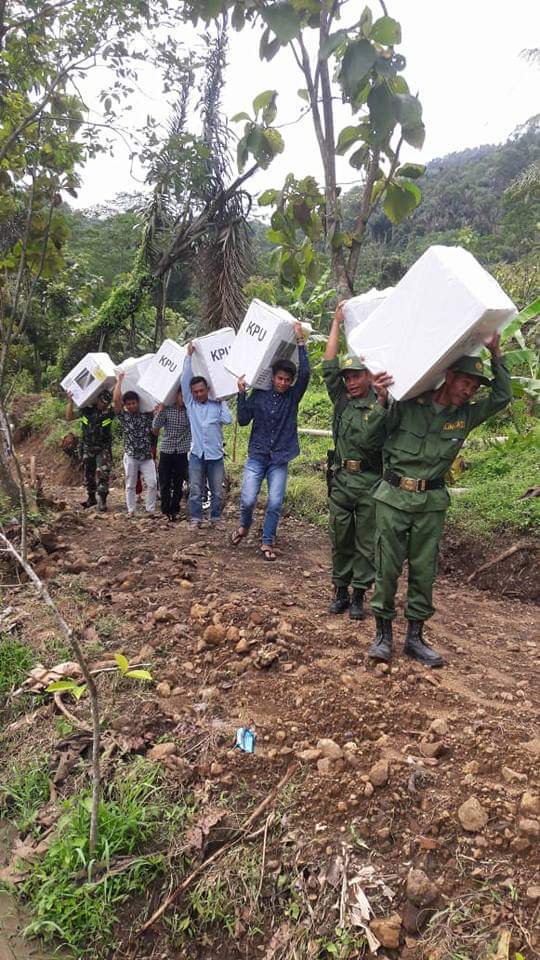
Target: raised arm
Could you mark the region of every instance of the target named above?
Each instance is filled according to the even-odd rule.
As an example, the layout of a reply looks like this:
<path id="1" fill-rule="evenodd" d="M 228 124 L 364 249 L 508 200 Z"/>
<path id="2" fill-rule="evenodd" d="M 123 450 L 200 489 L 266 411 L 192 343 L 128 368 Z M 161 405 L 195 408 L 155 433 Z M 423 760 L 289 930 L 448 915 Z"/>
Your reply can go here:
<path id="1" fill-rule="evenodd" d="M 119 415 L 121 413 L 123 405 L 122 396 L 122 383 L 125 376 L 125 372 L 120 372 L 117 377 L 113 392 L 113 407 L 115 414 Z"/>
<path id="2" fill-rule="evenodd" d="M 298 375 L 295 383 L 291 389 L 294 391 L 295 399 L 299 402 L 307 389 L 310 377 L 310 365 L 303 333 L 302 328 L 300 323 L 296 323 L 295 326 L 299 356 Z"/>
<path id="3" fill-rule="evenodd" d="M 227 425 L 231 424 L 233 420 L 232 415 L 226 402 L 221 400 L 220 405 L 220 410 L 219 419 L 221 424 Z"/>
<path id="4" fill-rule="evenodd" d="M 245 379 L 244 377 L 240 377 L 238 381 L 237 410 L 237 421 L 240 426 L 247 426 L 253 418 L 254 414 L 254 407 L 253 396 L 248 396 Z"/>
<path id="5" fill-rule="evenodd" d="M 155 407 L 153 412 L 154 414 L 152 425 L 152 430 L 153 434 L 157 437 L 161 428 L 165 426 L 166 420 L 166 415 L 164 407 L 164 404 L 160 403 Z"/>
<path id="6" fill-rule="evenodd" d="M 193 351 L 192 344 L 188 344 L 186 357 L 185 357 L 181 381 L 181 385 L 182 395 L 186 408 L 192 406 L 194 402 L 191 391 L 190 382 L 193 375 L 191 358 Z"/>
<path id="7" fill-rule="evenodd" d="M 337 357 L 339 350 L 339 344 L 341 328 L 344 319 L 343 310 L 343 306 L 346 301 L 341 301 L 336 308 L 334 316 L 330 330 L 324 355 L 324 360 L 333 360 Z"/>
<path id="8" fill-rule="evenodd" d="M 491 383 L 489 396 L 470 404 L 468 409 L 467 428 L 471 430 L 497 412 L 501 410 L 512 401 L 512 391 L 511 378 L 500 349 L 500 334 L 496 334 L 485 344 L 491 354 L 492 368 L 495 377 Z"/>

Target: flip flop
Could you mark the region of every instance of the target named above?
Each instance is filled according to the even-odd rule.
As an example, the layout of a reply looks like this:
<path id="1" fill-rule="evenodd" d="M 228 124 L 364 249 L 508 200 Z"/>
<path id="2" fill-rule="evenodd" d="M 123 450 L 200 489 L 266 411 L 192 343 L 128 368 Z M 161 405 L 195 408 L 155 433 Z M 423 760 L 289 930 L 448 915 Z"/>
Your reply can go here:
<path id="1" fill-rule="evenodd" d="M 230 536 L 230 541 L 233 546 L 238 546 L 244 538 L 245 538 L 246 534 L 241 534 L 237 528 Z"/>
<path id="2" fill-rule="evenodd" d="M 269 545 L 262 545 L 261 550 L 263 556 L 263 560 L 270 562 L 274 561 L 277 559 L 276 555 L 272 549 Z"/>

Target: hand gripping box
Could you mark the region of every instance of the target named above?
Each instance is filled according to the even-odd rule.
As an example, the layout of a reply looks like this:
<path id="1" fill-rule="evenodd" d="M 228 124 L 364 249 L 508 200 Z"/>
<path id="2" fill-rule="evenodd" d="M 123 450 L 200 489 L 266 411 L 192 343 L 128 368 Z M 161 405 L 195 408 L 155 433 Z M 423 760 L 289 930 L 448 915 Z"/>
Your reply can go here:
<path id="1" fill-rule="evenodd" d="M 395 400 L 409 399 L 441 384 L 448 367 L 462 355 L 478 354 L 485 340 L 505 326 L 517 313 L 515 306 L 496 281 L 476 260 L 472 254 L 460 247 L 431 246 L 416 262 L 384 301 L 350 336 L 350 350 L 363 359 L 373 374 L 385 370 L 395 378 L 390 391 Z"/>
<path id="2" fill-rule="evenodd" d="M 105 389 L 113 390 L 116 379 L 115 367 L 107 353 L 88 353 L 64 378 L 61 382 L 61 387 L 71 394 L 76 405 L 80 408 L 93 404 L 101 392 Z"/>
<path id="3" fill-rule="evenodd" d="M 211 400 L 221 400 L 237 393 L 237 378 L 226 369 L 224 364 L 236 337 L 233 327 L 226 327 L 215 331 L 207 336 L 198 338 L 193 341 L 195 351 L 192 356 L 192 367 L 194 375 L 203 376 L 208 383 Z"/>
<path id="4" fill-rule="evenodd" d="M 132 390 L 138 393 L 140 404 L 140 408 L 141 412 L 152 412 L 158 401 L 140 386 L 140 381 L 153 358 L 155 354 L 147 354 L 137 358 L 131 357 L 127 358 L 115 367 L 116 372 L 125 374 L 122 384 L 122 393 Z"/>
<path id="5" fill-rule="evenodd" d="M 344 303 L 343 308 L 345 337 L 348 345 L 351 333 L 361 325 L 384 301 L 393 291 L 394 288 L 390 287 L 380 291 L 374 288 L 367 292 L 358 296 L 351 298 Z"/>
<path id="6" fill-rule="evenodd" d="M 152 397 L 159 403 L 169 405 L 174 402 L 180 385 L 184 361 L 186 354 L 186 348 L 171 340 L 166 339 L 146 367 L 139 381 L 139 387 Z"/>
<path id="7" fill-rule="evenodd" d="M 263 389 L 271 389 L 271 366 L 275 359 L 289 359 L 298 365 L 298 352 L 294 328 L 295 318 L 282 308 L 268 305 L 255 298 L 250 305 L 225 362 L 226 368 L 237 378 L 244 375 L 248 386 Z M 303 328 L 308 335 L 312 329 L 310 323 L 302 323 Z"/>

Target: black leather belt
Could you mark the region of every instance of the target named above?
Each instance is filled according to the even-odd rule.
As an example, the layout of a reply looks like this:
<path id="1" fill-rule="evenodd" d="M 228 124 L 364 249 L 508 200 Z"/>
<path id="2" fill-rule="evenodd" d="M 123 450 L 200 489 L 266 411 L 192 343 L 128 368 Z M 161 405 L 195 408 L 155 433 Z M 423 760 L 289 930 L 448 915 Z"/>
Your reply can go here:
<path id="1" fill-rule="evenodd" d="M 392 486 L 411 492 L 424 492 L 429 490 L 444 489 L 446 484 L 444 478 L 429 480 L 416 479 L 407 477 L 402 477 L 391 472 L 384 473 L 384 479 Z"/>

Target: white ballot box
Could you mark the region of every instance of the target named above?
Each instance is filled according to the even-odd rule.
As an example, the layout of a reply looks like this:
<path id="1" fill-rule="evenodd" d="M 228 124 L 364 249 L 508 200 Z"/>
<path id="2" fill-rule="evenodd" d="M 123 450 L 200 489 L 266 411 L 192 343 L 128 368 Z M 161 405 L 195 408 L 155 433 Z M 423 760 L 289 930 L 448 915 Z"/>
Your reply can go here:
<path id="1" fill-rule="evenodd" d="M 132 390 L 138 393 L 141 412 L 152 412 L 158 402 L 156 399 L 140 386 L 140 380 L 154 357 L 154 354 L 147 354 L 137 358 L 131 357 L 127 358 L 115 367 L 116 372 L 125 374 L 122 384 L 122 394 Z"/>
<path id="2" fill-rule="evenodd" d="M 460 247 L 431 246 L 417 261 L 378 308 L 350 335 L 350 350 L 363 359 L 373 374 L 385 370 L 395 378 L 389 393 L 397 400 L 409 399 L 440 384 L 448 367 L 462 355 L 478 354 L 485 340 L 505 326 L 517 313 L 515 306 L 496 281 L 477 261 L 472 254 Z"/>
<path id="3" fill-rule="evenodd" d="M 100 353 L 88 353 L 64 378 L 61 382 L 61 387 L 72 395 L 75 404 L 80 408 L 93 404 L 101 392 L 105 389 L 113 390 L 116 379 L 115 368 L 108 354 L 99 352 Z"/>
<path id="4" fill-rule="evenodd" d="M 159 403 L 170 405 L 175 401 L 180 384 L 186 352 L 186 348 L 171 340 L 166 339 L 146 367 L 139 381 L 139 387 L 152 397 Z"/>
<path id="5" fill-rule="evenodd" d="M 384 301 L 393 291 L 394 288 L 390 287 L 380 291 L 374 288 L 363 294 L 353 297 L 346 301 L 343 306 L 344 325 L 344 333 L 348 346 L 351 333 L 361 325 Z"/>
<path id="6" fill-rule="evenodd" d="M 217 330 L 206 336 L 195 339 L 193 343 L 195 350 L 192 356 L 193 375 L 205 377 L 209 387 L 210 398 L 214 400 L 221 400 L 237 393 L 237 378 L 226 369 L 224 364 L 233 344 L 236 335 L 233 327 L 225 327 Z"/>
<path id="7" fill-rule="evenodd" d="M 244 375 L 248 386 L 263 389 L 271 389 L 271 365 L 277 359 L 289 359 L 298 365 L 298 352 L 294 328 L 295 318 L 282 308 L 268 305 L 255 298 L 250 305 L 225 362 L 226 368 L 237 378 Z M 310 323 L 303 322 L 302 326 L 307 336 L 312 330 Z"/>

